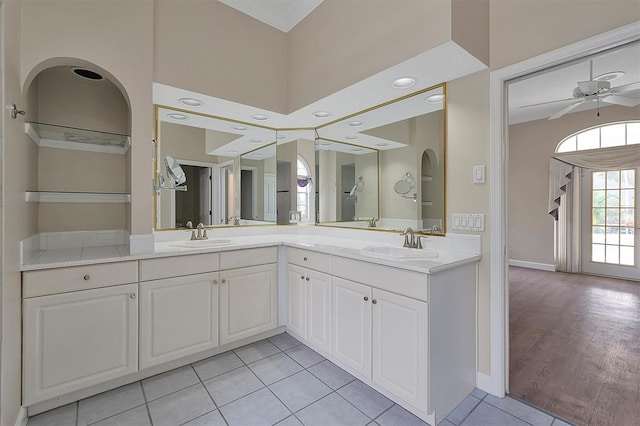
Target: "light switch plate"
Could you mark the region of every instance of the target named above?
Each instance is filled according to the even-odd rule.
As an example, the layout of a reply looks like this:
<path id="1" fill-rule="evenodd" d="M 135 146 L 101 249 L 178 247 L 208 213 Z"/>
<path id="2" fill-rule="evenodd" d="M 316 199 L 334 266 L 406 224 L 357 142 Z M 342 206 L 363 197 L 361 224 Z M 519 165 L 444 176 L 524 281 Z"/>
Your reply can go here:
<path id="1" fill-rule="evenodd" d="M 461 214 L 453 213 L 453 230 L 464 230 L 469 231 L 484 232 L 484 224 L 485 214 Z"/>
<path id="2" fill-rule="evenodd" d="M 485 183 L 485 165 L 479 165 L 473 167 L 473 183 L 476 184 Z"/>

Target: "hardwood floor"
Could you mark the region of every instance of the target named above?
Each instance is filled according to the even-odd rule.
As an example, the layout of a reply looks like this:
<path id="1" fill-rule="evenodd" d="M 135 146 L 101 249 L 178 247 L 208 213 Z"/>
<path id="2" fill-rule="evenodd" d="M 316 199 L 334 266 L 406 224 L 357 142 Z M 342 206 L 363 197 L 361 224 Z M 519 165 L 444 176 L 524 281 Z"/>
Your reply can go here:
<path id="1" fill-rule="evenodd" d="M 510 266 L 509 275 L 509 304 L 510 348 L 509 391 L 512 395 L 579 425 L 640 425 L 640 283 L 591 276 L 541 271 Z"/>

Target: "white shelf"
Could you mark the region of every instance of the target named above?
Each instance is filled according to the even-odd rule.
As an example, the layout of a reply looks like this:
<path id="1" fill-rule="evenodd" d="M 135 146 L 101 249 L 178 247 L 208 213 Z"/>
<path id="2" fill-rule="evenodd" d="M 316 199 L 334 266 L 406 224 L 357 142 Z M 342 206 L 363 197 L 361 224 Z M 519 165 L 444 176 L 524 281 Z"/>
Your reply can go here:
<path id="1" fill-rule="evenodd" d="M 432 206 L 433 204 L 433 202 L 431 201 L 422 201 L 421 204 L 423 206 Z"/>
<path id="2" fill-rule="evenodd" d="M 25 133 L 39 146 L 44 147 L 94 152 L 125 155 L 130 145 L 130 136 L 83 129 L 33 122 L 31 123 L 25 123 Z"/>
<path id="3" fill-rule="evenodd" d="M 25 193 L 25 202 L 44 203 L 92 203 L 115 204 L 121 204 L 130 203 L 132 197 L 127 193 L 101 193 L 79 192 L 66 192 L 44 191 L 29 191 Z"/>
<path id="4" fill-rule="evenodd" d="M 433 177 L 432 176 L 428 176 L 424 175 L 425 176 L 421 176 L 421 180 L 424 182 L 432 181 L 433 179 Z"/>

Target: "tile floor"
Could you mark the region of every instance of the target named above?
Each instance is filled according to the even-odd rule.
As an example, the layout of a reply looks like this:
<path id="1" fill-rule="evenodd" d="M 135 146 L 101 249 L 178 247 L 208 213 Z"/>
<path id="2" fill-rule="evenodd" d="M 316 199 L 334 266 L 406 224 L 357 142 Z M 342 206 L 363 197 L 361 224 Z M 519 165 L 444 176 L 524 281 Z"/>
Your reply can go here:
<path id="1" fill-rule="evenodd" d="M 94 396 L 67 405 L 29 418 L 27 426 L 141 425 L 281 425 L 366 425 L 379 426 L 424 425 L 422 421 L 287 334 L 283 333 L 273 337 L 155 376 Z M 499 399 L 476 389 L 440 424 L 445 426 L 500 425 L 568 425 L 562 421 L 511 398 Z"/>

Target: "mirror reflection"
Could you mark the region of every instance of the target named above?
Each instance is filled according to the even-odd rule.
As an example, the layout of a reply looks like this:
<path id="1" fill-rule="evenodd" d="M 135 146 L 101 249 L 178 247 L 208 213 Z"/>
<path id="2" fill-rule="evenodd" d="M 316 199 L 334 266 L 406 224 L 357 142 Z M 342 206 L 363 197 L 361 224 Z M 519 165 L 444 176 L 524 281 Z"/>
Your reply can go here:
<path id="1" fill-rule="evenodd" d="M 357 144 L 360 148 L 378 150 L 377 166 L 379 185 L 379 196 L 376 211 L 370 205 L 366 211 L 358 212 L 358 205 L 363 198 L 359 195 L 355 213 L 352 218 L 347 214 L 322 214 L 325 210 L 337 212 L 335 193 L 323 189 L 323 177 L 320 171 L 319 224 L 362 227 L 363 221 L 357 219 L 378 216 L 376 227 L 380 229 L 402 229 L 408 226 L 427 233 L 443 234 L 445 229 L 445 157 L 445 135 L 444 131 L 445 113 L 445 86 L 441 85 L 371 110 L 360 113 L 317 129 L 321 142 Z M 339 189 L 349 197 L 352 189 L 362 175 L 365 189 L 369 184 L 367 177 L 356 171 L 353 179 Z M 326 168 L 332 169 L 331 159 L 319 154 L 318 163 L 321 171 Z"/>
<path id="2" fill-rule="evenodd" d="M 173 161 L 166 168 L 156 164 L 159 181 L 177 182 L 177 178 L 171 175 L 171 171 L 181 168 L 188 183 L 186 191 L 158 191 L 156 198 L 156 229 L 167 229 L 184 228 L 189 220 L 196 226 L 199 222 L 206 226 L 218 226 L 248 224 L 272 224 L 275 220 L 274 208 L 275 204 L 275 130 L 159 107 L 157 111 L 157 135 L 158 145 L 156 158 L 172 157 Z"/>

